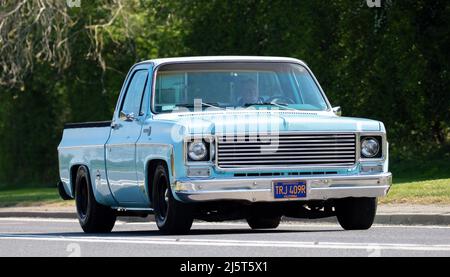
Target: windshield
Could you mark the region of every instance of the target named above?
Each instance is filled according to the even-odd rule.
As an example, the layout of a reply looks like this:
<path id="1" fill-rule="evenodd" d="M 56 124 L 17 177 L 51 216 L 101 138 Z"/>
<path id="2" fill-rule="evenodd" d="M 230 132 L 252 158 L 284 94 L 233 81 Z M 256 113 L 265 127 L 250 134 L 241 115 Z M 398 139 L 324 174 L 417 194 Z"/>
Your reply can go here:
<path id="1" fill-rule="evenodd" d="M 318 87 L 305 67 L 298 64 L 288 63 L 274 63 L 235 62 L 231 63 L 197 63 L 164 65 L 159 68 L 156 79 L 153 112 L 158 113 L 177 112 L 209 109 L 223 109 L 227 108 L 246 109 L 250 108 L 263 109 L 320 110 L 327 110 L 327 104 Z"/>

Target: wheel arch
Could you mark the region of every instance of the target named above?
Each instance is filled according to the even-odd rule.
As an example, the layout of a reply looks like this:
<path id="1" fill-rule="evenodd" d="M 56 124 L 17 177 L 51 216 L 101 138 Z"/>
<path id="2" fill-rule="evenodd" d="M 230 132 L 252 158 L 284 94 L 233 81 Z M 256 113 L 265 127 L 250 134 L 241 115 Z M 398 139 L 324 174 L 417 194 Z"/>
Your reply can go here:
<path id="1" fill-rule="evenodd" d="M 106 205 L 108 204 L 104 201 L 100 201 L 103 199 L 99 196 L 95 182 L 95 179 L 92 179 L 91 170 L 89 166 L 86 164 L 80 163 L 78 164 L 74 164 L 70 169 L 70 177 L 71 179 L 70 184 L 72 192 L 73 198 L 75 198 L 75 188 L 77 175 L 79 168 L 83 166 L 86 168 L 89 181 L 89 183 L 93 192 L 94 197 L 97 202 Z"/>
<path id="2" fill-rule="evenodd" d="M 85 166 L 88 170 L 88 175 L 90 176 L 89 172 L 89 168 L 87 165 L 80 163 L 78 164 L 73 164 L 70 168 L 70 185 L 71 195 L 74 199 L 75 197 L 75 186 L 78 170 L 81 166 Z"/>
<path id="3" fill-rule="evenodd" d="M 170 170 L 168 166 L 168 162 L 165 159 L 161 158 L 156 158 L 151 160 L 147 161 L 146 168 L 146 183 L 146 187 L 149 199 L 152 207 L 153 205 L 153 200 L 152 202 L 153 196 L 153 182 L 152 182 L 154 175 L 155 170 L 157 165 L 161 163 L 165 167 L 166 171 L 168 174 L 170 180 L 171 174 Z"/>

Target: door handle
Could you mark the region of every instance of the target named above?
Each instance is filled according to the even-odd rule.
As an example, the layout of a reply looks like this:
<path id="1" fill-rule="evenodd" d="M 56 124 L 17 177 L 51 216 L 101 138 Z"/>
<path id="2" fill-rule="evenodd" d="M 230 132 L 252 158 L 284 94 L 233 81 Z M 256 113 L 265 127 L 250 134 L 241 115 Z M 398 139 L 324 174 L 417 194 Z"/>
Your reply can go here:
<path id="1" fill-rule="evenodd" d="M 143 129 L 143 133 L 146 133 L 148 137 L 149 136 L 151 135 L 151 126 L 150 126 L 147 128 Z"/>

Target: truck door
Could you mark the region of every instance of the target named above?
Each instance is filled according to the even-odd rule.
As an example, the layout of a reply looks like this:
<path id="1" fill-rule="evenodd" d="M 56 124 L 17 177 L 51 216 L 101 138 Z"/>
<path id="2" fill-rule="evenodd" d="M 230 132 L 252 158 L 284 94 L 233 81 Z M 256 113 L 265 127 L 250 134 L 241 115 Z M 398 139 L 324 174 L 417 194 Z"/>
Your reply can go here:
<path id="1" fill-rule="evenodd" d="M 111 134 L 106 146 L 106 163 L 107 175 L 110 188 L 113 195 L 120 205 L 131 207 L 138 207 L 146 202 L 143 189 L 138 186 L 136 167 L 136 143 L 141 133 L 142 126 L 144 119 L 144 113 L 142 109 L 142 102 L 145 91 L 149 89 L 149 69 L 138 65 L 129 75 L 118 102 L 111 126 Z"/>

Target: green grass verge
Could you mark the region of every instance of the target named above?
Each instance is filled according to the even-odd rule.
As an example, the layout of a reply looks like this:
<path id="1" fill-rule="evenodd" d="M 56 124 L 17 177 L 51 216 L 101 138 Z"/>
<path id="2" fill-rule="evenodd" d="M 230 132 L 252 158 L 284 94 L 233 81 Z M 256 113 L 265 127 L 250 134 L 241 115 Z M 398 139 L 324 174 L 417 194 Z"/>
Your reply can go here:
<path id="1" fill-rule="evenodd" d="M 386 197 L 380 199 L 380 203 L 388 204 L 429 204 L 450 205 L 450 178 L 445 179 L 427 180 L 423 181 L 405 182 L 394 183 Z"/>
<path id="2" fill-rule="evenodd" d="M 393 175 L 393 185 L 387 197 L 379 199 L 381 203 L 424 204 L 435 204 L 450 205 L 450 154 L 443 151 L 413 160 L 396 160 L 394 159 L 390 161 L 390 170 Z"/>
<path id="3" fill-rule="evenodd" d="M 56 187 L 52 188 L 15 188 L 17 189 L 9 188 L 4 188 L 0 190 L 0 207 L 26 206 L 42 205 L 58 203 L 63 203 L 57 191 Z"/>

